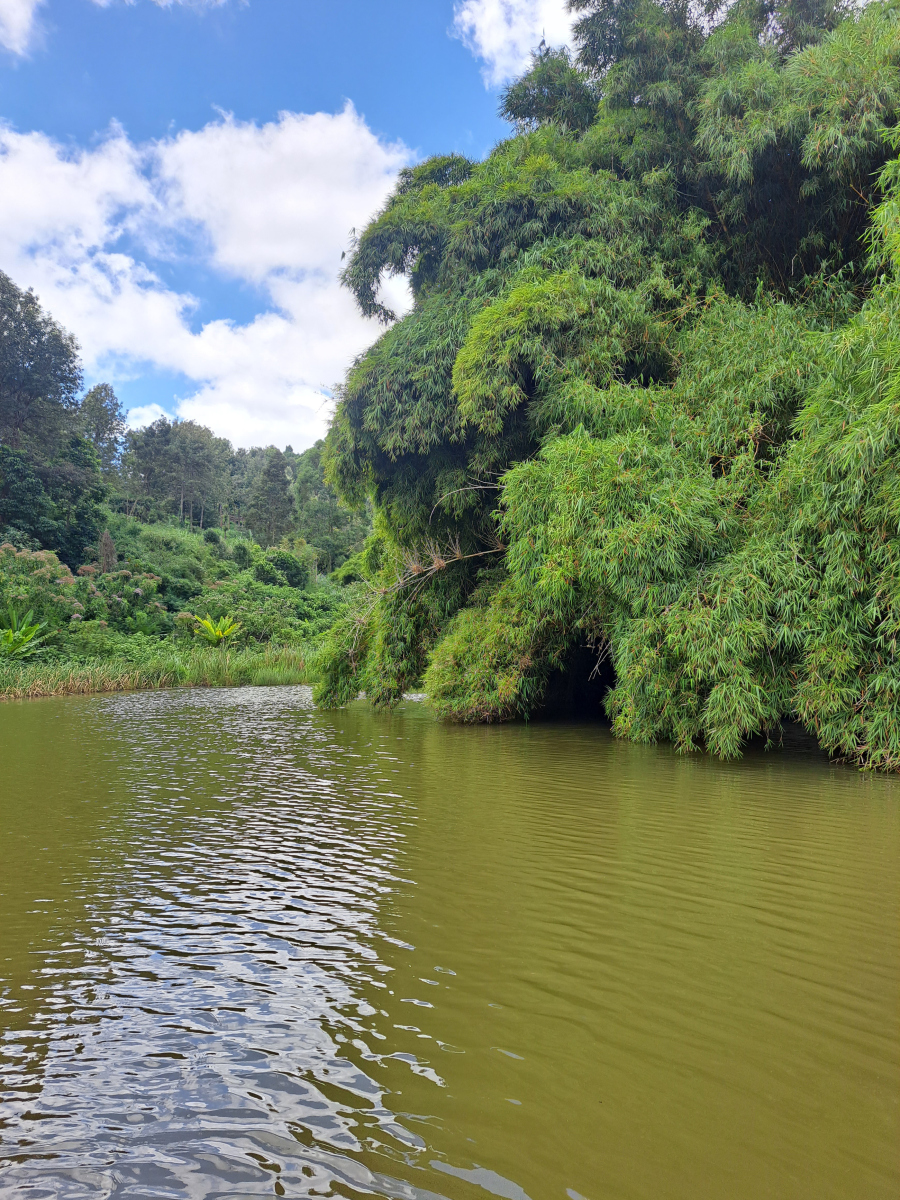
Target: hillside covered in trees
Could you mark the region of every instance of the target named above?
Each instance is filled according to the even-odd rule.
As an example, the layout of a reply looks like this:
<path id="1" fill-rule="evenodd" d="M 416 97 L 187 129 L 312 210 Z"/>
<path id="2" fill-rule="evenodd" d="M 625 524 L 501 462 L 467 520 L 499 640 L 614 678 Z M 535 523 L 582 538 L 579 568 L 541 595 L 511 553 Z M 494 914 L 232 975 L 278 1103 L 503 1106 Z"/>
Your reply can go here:
<path id="1" fill-rule="evenodd" d="M 0 539 L 22 549 L 55 551 L 72 569 L 96 556 L 96 543 L 110 510 L 147 524 L 174 522 L 191 530 L 216 528 L 250 537 L 266 548 L 287 537 L 300 538 L 313 548 L 319 571 L 328 573 L 361 548 L 370 525 L 368 515 L 347 510 L 324 479 L 321 441 L 301 454 L 271 446 L 235 450 L 230 442 L 195 422 L 162 417 L 143 429 L 128 430 L 121 404 L 109 384 L 100 384 L 81 395 L 83 377 L 77 342 L 41 306 L 38 299 L 0 272 Z"/>
<path id="2" fill-rule="evenodd" d="M 161 418 L 146 428 L 128 431 L 120 402 L 108 383 L 84 391 L 77 342 L 41 307 L 37 298 L 0 273 L 0 695 L 40 687 L 89 689 L 97 682 L 92 666 L 107 672 L 110 661 L 126 669 L 106 685 L 140 686 L 143 679 L 126 668 L 166 661 L 147 675 L 151 682 L 192 678 L 193 650 L 206 644 L 244 648 L 253 662 L 233 679 L 274 678 L 269 659 L 261 676 L 253 654 L 274 648 L 286 651 L 292 679 L 306 674 L 296 655 L 329 625 L 343 602 L 342 590 L 327 577 L 362 548 L 371 524 L 368 511 L 350 512 L 324 479 L 321 442 L 301 454 L 273 447 L 240 450 L 197 423 Z M 201 677 L 226 682 L 205 660 Z M 43 676 L 54 669 L 56 682 L 49 686 Z M 351 563 L 342 577 L 355 578 Z M 203 626 L 207 616 L 219 632 Z"/>
<path id="3" fill-rule="evenodd" d="M 783 720 L 800 720 L 831 753 L 883 769 L 900 767 L 900 484 L 897 455 L 900 426 L 900 6 L 891 2 L 856 7 L 829 0 L 746 1 L 705 7 L 677 0 L 575 0 L 577 54 L 540 47 L 527 74 L 506 89 L 501 109 L 517 131 L 480 163 L 450 154 L 406 170 L 385 208 L 360 235 L 344 277 L 363 313 L 380 316 L 387 331 L 348 373 L 327 443 L 328 476 L 345 502 L 374 504 L 375 531 L 361 559 L 368 582 L 328 636 L 318 699 L 342 704 L 364 689 L 375 705 L 390 705 L 421 679 L 438 714 L 460 721 L 500 720 L 535 713 L 562 694 L 594 693 L 621 736 L 734 755 L 752 735 L 777 739 Z M 400 274 L 410 280 L 415 307 L 399 322 L 378 298 L 381 278 Z"/>

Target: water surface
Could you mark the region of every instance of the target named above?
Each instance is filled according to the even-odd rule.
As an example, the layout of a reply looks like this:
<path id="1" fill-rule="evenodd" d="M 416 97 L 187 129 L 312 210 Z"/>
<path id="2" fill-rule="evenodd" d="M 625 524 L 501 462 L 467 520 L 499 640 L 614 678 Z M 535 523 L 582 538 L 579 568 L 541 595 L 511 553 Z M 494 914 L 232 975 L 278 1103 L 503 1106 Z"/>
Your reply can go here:
<path id="1" fill-rule="evenodd" d="M 0 1194 L 33 1198 L 339 1196 L 610 1200 L 760 1200 L 878 1200 L 897 1196 L 900 786 L 896 780 L 861 775 L 805 750 L 751 755 L 733 765 L 615 742 L 601 726 L 552 724 L 468 729 L 441 727 L 413 702 L 393 716 L 312 710 L 305 688 L 263 688 L 62 699 L 0 707 Z"/>

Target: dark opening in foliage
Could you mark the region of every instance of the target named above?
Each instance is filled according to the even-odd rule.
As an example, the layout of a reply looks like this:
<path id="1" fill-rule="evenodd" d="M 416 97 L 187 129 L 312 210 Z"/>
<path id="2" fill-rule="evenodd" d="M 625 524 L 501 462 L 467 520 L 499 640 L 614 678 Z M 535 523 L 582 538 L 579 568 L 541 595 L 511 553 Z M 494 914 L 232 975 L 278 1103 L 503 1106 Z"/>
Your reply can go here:
<path id="1" fill-rule="evenodd" d="M 577 644 L 567 655 L 562 664 L 549 672 L 541 702 L 534 711 L 534 716 L 546 718 L 575 718 L 582 720 L 607 722 L 605 702 L 609 693 L 615 686 L 615 673 L 607 647 L 600 648 Z"/>

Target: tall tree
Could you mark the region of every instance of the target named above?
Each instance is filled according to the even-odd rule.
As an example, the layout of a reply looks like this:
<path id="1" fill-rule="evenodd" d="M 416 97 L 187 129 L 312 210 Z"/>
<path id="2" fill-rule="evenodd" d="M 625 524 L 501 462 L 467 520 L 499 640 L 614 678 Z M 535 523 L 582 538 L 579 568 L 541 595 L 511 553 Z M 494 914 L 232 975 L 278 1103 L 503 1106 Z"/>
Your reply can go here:
<path id="1" fill-rule="evenodd" d="M 324 441 L 320 441 L 296 457 L 293 468 L 296 505 L 295 533 L 306 541 L 317 553 L 319 568 L 328 574 L 339 566 L 351 555 L 362 550 L 365 540 L 371 529 L 371 515 L 368 507 L 353 511 L 342 503 L 325 478 L 323 458 L 325 447 Z"/>
<path id="2" fill-rule="evenodd" d="M 79 423 L 84 436 L 91 442 L 97 454 L 104 477 L 111 478 L 115 473 L 119 463 L 126 429 L 125 413 L 111 385 L 102 382 L 90 389 L 81 400 L 79 407 Z"/>
<path id="3" fill-rule="evenodd" d="M 31 462 L 24 454 L 0 443 L 0 541 L 10 542 L 23 548 L 52 548 L 56 542 L 57 526 L 51 501 Z"/>
<path id="4" fill-rule="evenodd" d="M 83 561 L 85 549 L 96 537 L 105 490 L 95 449 L 83 435 L 79 394 L 82 376 L 77 344 L 41 306 L 32 292 L 23 292 L 4 273 L 0 277 L 0 536 L 57 551 L 72 567 Z"/>
<path id="5" fill-rule="evenodd" d="M 201 528 L 217 522 L 219 504 L 227 497 L 230 485 L 229 464 L 233 451 L 227 439 L 218 438 L 208 428 L 191 421 L 173 420 L 162 417 L 145 428 L 132 431 L 127 435 L 123 460 L 123 473 L 132 497 L 130 511 L 135 511 L 139 502 L 143 499 L 146 511 L 176 514 L 180 520 L 192 527 L 196 522 Z"/>
<path id="6" fill-rule="evenodd" d="M 139 507 L 144 517 L 149 517 L 155 505 L 158 512 L 169 511 L 173 486 L 172 474 L 169 453 L 172 437 L 172 423 L 164 416 L 145 427 L 129 431 L 126 435 L 122 460 L 123 485 L 126 491 L 128 513 L 135 516 Z"/>
<path id="7" fill-rule="evenodd" d="M 192 526 L 196 523 L 202 528 L 215 520 L 217 503 L 227 487 L 227 463 L 232 448 L 226 439 L 218 438 L 208 428 L 191 421 L 177 421 L 173 425 L 170 449 L 174 485 L 177 493 L 180 520 Z"/>
<path id="8" fill-rule="evenodd" d="M 65 418 L 77 410 L 82 374 L 77 342 L 43 309 L 32 291 L 23 291 L 4 273 L 0 271 L 0 441 L 17 450 L 35 442 L 41 444 L 46 458 L 68 426 Z"/>
<path id="9" fill-rule="evenodd" d="M 263 447 L 245 448 L 241 447 L 233 451 L 229 460 L 229 487 L 227 497 L 227 518 L 241 527 L 247 528 L 247 514 L 255 487 L 263 468 L 266 453 Z"/>
<path id="10" fill-rule="evenodd" d="M 291 474 L 289 465 L 283 452 L 274 447 L 267 448 L 262 470 L 253 491 L 247 514 L 247 519 L 255 537 L 265 546 L 275 545 L 293 527 L 294 504 L 291 488 Z"/>

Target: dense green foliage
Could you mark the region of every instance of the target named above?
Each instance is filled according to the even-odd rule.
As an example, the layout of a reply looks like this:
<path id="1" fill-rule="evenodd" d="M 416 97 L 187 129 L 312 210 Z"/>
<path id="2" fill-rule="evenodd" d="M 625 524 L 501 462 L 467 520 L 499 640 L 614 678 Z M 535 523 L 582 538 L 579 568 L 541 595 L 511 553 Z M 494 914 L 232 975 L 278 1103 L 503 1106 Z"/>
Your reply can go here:
<path id="1" fill-rule="evenodd" d="M 324 478 L 321 441 L 299 455 L 289 445 L 283 452 L 273 447 L 235 450 L 227 439 L 216 437 L 212 431 L 191 421 L 171 421 L 163 416 L 146 428 L 130 431 L 122 439 L 110 504 L 119 511 L 146 522 L 170 521 L 173 517 L 189 528 L 239 529 L 264 545 L 275 545 L 285 536 L 301 538 L 315 549 L 318 568 L 327 574 L 360 549 L 371 526 L 367 515 L 353 512 L 341 503 Z"/>
<path id="2" fill-rule="evenodd" d="M 101 475 L 102 467 L 78 398 L 82 377 L 76 342 L 43 310 L 32 292 L 23 292 L 0 271 L 0 537 L 37 548 L 55 548 L 71 566 L 80 562 L 84 546 L 96 538 L 102 522 L 101 505 L 107 493 Z M 101 408 L 92 392 L 91 412 Z"/>
<path id="3" fill-rule="evenodd" d="M 781 721 L 798 718 L 833 752 L 886 769 L 900 766 L 897 640 L 900 617 L 900 478 L 898 474 L 900 195 L 896 126 L 900 99 L 900 7 L 890 1 L 852 10 L 830 3 L 734 4 L 719 13 L 665 0 L 576 0 L 578 57 L 541 49 L 530 72 L 505 93 L 502 109 L 520 131 L 479 164 L 448 155 L 404 172 L 393 197 L 361 236 L 344 276 L 363 312 L 380 316 L 390 328 L 350 370 L 326 448 L 330 478 L 345 501 L 375 505 L 375 532 L 357 566 L 356 602 L 328 633 L 318 697 L 342 704 L 364 689 L 376 704 L 390 704 L 422 679 L 438 713 L 459 720 L 504 719 L 537 711 L 557 674 L 581 670 L 587 646 L 599 671 L 610 672 L 606 706 L 619 735 L 733 754 L 754 734 L 777 738 Z M 378 299 L 384 273 L 408 276 L 416 303 L 397 323 Z"/>
<path id="4" fill-rule="evenodd" d="M 10 544 L 0 546 L 0 612 L 29 610 L 52 631 L 45 656 L 78 662 L 117 657 L 135 661 L 158 654 L 163 643 L 187 644 L 205 636 L 194 617 L 196 613 L 221 629 L 236 624 L 228 644 L 296 646 L 305 643 L 326 629 L 343 602 L 341 590 L 324 579 L 313 581 L 305 546 L 297 554 L 283 548 L 264 551 L 257 544 L 207 530 L 205 535 L 173 526 L 145 525 L 121 516 L 109 519 L 117 562 L 105 572 L 98 562 L 83 564 L 75 574 L 51 552 L 17 549 Z"/>
<path id="5" fill-rule="evenodd" d="M 323 576 L 361 550 L 370 527 L 369 514 L 350 512 L 324 480 L 321 442 L 302 455 L 273 447 L 238 450 L 196 422 L 161 419 L 144 429 L 128 431 L 119 399 L 107 383 L 80 394 L 82 376 L 77 344 L 41 307 L 37 299 L 0 273 L 0 613 L 0 655 L 7 667 L 0 689 L 30 695 L 44 686 L 45 672 L 24 683 L 9 664 L 38 656 L 57 681 L 68 679 L 77 689 L 84 680 L 135 681 L 129 666 L 139 665 L 148 680 L 221 678 L 189 649 L 203 642 L 241 649 L 245 662 L 233 678 L 270 678 L 254 658 L 260 647 L 281 648 L 289 655 L 328 626 L 345 601 L 340 589 Z M 297 679 L 297 665 L 290 657 L 286 677 Z"/>

